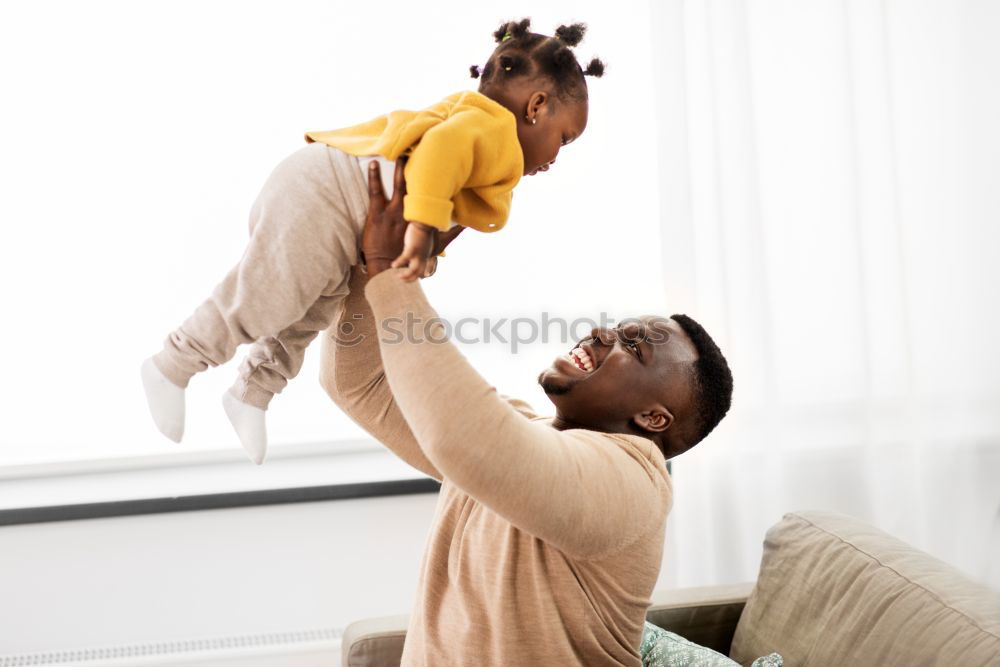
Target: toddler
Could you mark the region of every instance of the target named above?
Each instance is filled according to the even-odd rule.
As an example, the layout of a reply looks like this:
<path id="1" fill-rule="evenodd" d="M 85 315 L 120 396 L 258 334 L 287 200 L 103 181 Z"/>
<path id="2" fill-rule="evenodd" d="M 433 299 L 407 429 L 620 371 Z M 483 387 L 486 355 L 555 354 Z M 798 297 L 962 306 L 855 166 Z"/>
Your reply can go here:
<path id="1" fill-rule="evenodd" d="M 583 70 L 571 50 L 584 36 L 585 25 L 559 26 L 552 37 L 529 31 L 529 19 L 504 24 L 494 35 L 498 45 L 482 70 L 473 65 L 471 75 L 480 79 L 479 91 L 456 93 L 422 111 L 395 111 L 355 127 L 306 134 L 308 145 L 285 159 L 271 174 L 250 211 L 250 240 L 241 260 L 187 320 L 166 338 L 162 350 L 142 363 L 141 376 L 154 423 L 165 436 L 179 443 L 184 432 L 184 390 L 194 374 L 232 359 L 239 344 L 253 343 L 233 386 L 222 395 L 225 412 L 250 458 L 260 465 L 266 453 L 265 411 L 271 399 L 300 371 L 307 345 L 331 323 L 347 290 L 349 268 L 359 261 L 360 238 L 368 207 L 366 167 L 373 160 L 383 161 L 382 175 L 391 180 L 393 160 L 406 155 L 404 216 L 408 223 L 402 253 L 392 264 L 404 268 L 402 279 L 413 280 L 428 272 L 436 233 L 455 224 L 485 232 L 499 231 L 508 219 L 513 189 L 522 176 L 549 170 L 561 147 L 580 137 L 586 126 L 588 109 L 586 75 L 602 76 L 604 65 L 595 58 Z"/>

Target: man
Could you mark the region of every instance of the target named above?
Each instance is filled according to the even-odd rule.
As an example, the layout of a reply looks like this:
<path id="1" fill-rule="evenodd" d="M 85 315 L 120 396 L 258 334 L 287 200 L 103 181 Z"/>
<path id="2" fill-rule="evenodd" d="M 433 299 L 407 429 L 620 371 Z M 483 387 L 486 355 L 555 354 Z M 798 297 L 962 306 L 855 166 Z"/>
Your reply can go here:
<path id="1" fill-rule="evenodd" d="M 641 665 L 638 650 L 646 608 L 660 570 L 666 517 L 673 498 L 665 461 L 691 448 L 713 429 L 729 408 L 733 381 L 724 357 L 706 332 L 687 316 L 644 317 L 621 329 L 598 329 L 542 372 L 538 380 L 557 410 L 554 418 L 538 417 L 525 402 L 499 396 L 433 324 L 421 337 L 380 336 L 381 324 L 415 319 L 425 324 L 437 317 L 418 283 L 405 283 L 389 265 L 399 253 L 405 223 L 401 214 L 405 184 L 398 164 L 393 199 L 386 205 L 376 162 L 369 178 L 371 205 L 362 244 L 368 272 L 355 266 L 343 312 L 324 340 L 322 385 L 337 404 L 402 459 L 443 483 L 423 564 L 417 600 L 407 633 L 402 662 L 405 666 L 486 665 L 506 666 Z"/>

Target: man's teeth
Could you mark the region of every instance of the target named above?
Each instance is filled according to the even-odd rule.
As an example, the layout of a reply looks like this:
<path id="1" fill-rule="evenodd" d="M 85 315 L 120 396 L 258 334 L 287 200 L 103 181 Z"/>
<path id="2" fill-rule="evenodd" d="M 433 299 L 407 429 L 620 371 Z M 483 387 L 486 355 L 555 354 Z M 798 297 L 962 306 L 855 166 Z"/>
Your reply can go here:
<path id="1" fill-rule="evenodd" d="M 581 369 L 589 372 L 593 371 L 594 367 L 593 361 L 588 353 L 581 348 L 575 348 L 570 352 L 577 364 Z"/>

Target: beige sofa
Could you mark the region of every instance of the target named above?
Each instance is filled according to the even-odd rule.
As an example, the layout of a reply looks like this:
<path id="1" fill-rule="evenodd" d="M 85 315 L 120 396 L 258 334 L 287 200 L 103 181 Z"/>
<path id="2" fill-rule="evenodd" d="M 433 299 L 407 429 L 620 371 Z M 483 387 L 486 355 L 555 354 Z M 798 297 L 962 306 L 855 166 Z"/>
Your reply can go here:
<path id="1" fill-rule="evenodd" d="M 746 665 L 759 656 L 778 651 L 788 667 L 803 667 L 960 665 L 964 667 L 1000 667 L 1000 595 L 974 583 L 944 563 L 860 521 L 834 513 L 809 511 L 788 514 L 765 536 L 763 557 L 756 584 L 686 589 L 656 593 L 646 617 L 650 622 L 721 652 Z M 406 615 L 360 621 L 347 627 L 342 644 L 342 667 L 395 667 L 399 664 L 407 623 Z"/>

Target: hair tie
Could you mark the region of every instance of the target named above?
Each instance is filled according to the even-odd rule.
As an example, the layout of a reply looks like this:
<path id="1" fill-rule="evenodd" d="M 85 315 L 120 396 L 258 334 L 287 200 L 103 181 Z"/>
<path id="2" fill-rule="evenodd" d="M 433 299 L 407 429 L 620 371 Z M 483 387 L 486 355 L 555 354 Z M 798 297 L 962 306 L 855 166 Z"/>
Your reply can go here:
<path id="1" fill-rule="evenodd" d="M 511 33 L 508 31 L 503 37 L 501 40 L 501 43 L 511 39 Z"/>

